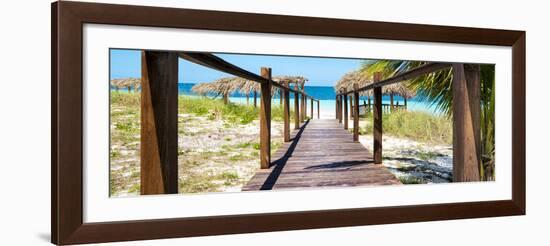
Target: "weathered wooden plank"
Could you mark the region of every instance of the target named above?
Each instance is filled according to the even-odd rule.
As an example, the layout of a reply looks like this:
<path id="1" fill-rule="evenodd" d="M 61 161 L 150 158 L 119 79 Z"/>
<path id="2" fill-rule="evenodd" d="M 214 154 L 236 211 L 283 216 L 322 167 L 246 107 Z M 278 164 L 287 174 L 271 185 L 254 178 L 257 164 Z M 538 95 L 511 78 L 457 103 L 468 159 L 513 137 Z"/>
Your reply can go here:
<path id="1" fill-rule="evenodd" d="M 480 134 L 480 66 L 477 64 L 453 64 L 452 68 L 453 72 L 452 91 L 453 89 L 453 179 L 455 182 L 476 181 L 480 180 L 481 151 Z"/>
<path id="2" fill-rule="evenodd" d="M 288 164 L 293 164 L 292 166 L 288 166 L 285 170 L 289 170 L 289 168 L 305 166 L 310 166 L 314 164 L 335 164 L 336 169 L 336 163 L 340 165 L 340 167 L 359 167 L 363 164 L 368 164 L 373 162 L 371 156 L 364 155 L 362 156 L 349 156 L 329 156 L 320 160 L 317 158 L 311 157 L 309 156 L 301 158 L 297 157 L 292 157 L 285 162 Z M 273 160 L 277 160 L 280 158 L 273 158 Z M 283 156 L 279 157 L 282 158 Z"/>
<path id="3" fill-rule="evenodd" d="M 364 173 L 346 172 L 345 175 L 338 176 L 331 172 L 307 172 L 299 174 L 291 174 L 285 173 L 276 179 L 270 179 L 268 173 L 262 177 L 258 177 L 255 184 L 268 184 L 272 185 L 301 187 L 317 186 L 321 186 L 329 184 L 335 185 L 358 184 L 365 184 L 377 182 L 383 182 L 387 180 L 394 180 L 394 175 L 388 172 L 381 171 L 375 174 L 373 173 L 369 175 L 365 176 Z M 350 174 L 355 174 L 358 176 L 350 176 Z M 373 172 L 375 171 L 371 170 L 369 171 Z M 250 184 L 254 186 L 254 183 Z"/>
<path id="4" fill-rule="evenodd" d="M 320 173 L 322 172 L 314 173 L 308 173 L 305 175 L 295 175 L 283 174 L 277 179 L 273 179 L 266 175 L 263 177 L 259 177 L 242 190 L 257 190 L 267 186 L 273 189 L 278 189 L 318 187 L 324 187 L 328 186 L 332 187 L 343 186 L 357 186 L 380 185 L 386 184 L 387 185 L 391 185 L 400 184 L 399 180 L 386 170 L 385 172 L 365 176 L 364 172 L 355 177 L 351 177 L 346 174 L 352 173 L 354 172 L 349 172 L 344 175 L 335 177 L 333 173 Z"/>
<path id="5" fill-rule="evenodd" d="M 271 82 L 261 83 L 260 114 L 259 112 L 260 124 L 260 165 L 262 169 L 269 168 L 271 161 L 270 154 L 271 150 L 270 146 L 271 128 Z M 261 76 L 267 79 L 271 80 L 271 68 L 261 67 Z"/>
<path id="6" fill-rule="evenodd" d="M 359 143 L 353 141 L 353 135 L 340 127 L 337 120 L 309 120 L 299 131 L 295 131 L 290 135 L 295 137 L 292 142 L 284 143 L 272 157 L 273 165 L 270 169 L 259 170 L 249 182 L 241 190 L 290 189 L 325 187 L 343 187 L 400 184 L 399 180 L 385 167 L 381 165 L 374 165 L 374 161 L 368 150 Z"/>
<path id="7" fill-rule="evenodd" d="M 164 52 L 142 51 L 141 58 L 141 73 L 142 79 L 141 102 L 140 172 L 140 191 L 142 195 L 151 194 L 169 194 L 178 192 L 177 125 L 177 99 L 178 57 L 176 53 Z"/>
<path id="8" fill-rule="evenodd" d="M 317 163 L 314 165 L 308 165 L 304 163 L 298 164 L 292 162 L 288 162 L 289 165 L 282 169 L 281 173 L 289 174 L 289 177 L 296 176 L 323 175 L 329 177 L 363 177 L 369 175 L 382 175 L 391 174 L 384 166 L 378 165 L 372 165 L 372 158 L 368 161 L 361 161 L 356 164 L 354 163 L 355 166 L 348 167 L 348 165 L 340 166 L 335 166 L 328 162 L 325 164 L 321 163 Z M 265 177 L 271 173 L 265 170 L 261 170 L 264 172 L 260 172 L 254 177 Z"/>
<path id="9" fill-rule="evenodd" d="M 373 120 L 374 121 L 373 128 L 374 128 L 373 135 L 374 141 L 373 148 L 374 148 L 373 152 L 374 160 L 375 164 L 381 164 L 382 162 L 382 103 L 382 87 L 375 87 L 374 90 L 374 97 Z M 381 77 L 381 73 L 378 72 L 374 74 L 374 83 L 380 81 Z"/>
<path id="10" fill-rule="evenodd" d="M 304 145 L 299 145 L 301 144 L 296 145 L 295 149 L 302 151 L 316 151 L 329 154 L 336 151 L 340 152 L 349 150 L 350 151 L 360 150 L 362 146 L 356 146 L 358 145 L 352 146 L 342 146 L 343 144 L 334 145 L 322 144 L 324 145 L 316 144 L 313 142 L 309 142 L 312 144 Z M 353 144 L 354 142 L 349 141 L 351 142 L 345 143 L 348 144 Z M 331 150 L 326 150 L 323 148 L 331 148 Z"/>

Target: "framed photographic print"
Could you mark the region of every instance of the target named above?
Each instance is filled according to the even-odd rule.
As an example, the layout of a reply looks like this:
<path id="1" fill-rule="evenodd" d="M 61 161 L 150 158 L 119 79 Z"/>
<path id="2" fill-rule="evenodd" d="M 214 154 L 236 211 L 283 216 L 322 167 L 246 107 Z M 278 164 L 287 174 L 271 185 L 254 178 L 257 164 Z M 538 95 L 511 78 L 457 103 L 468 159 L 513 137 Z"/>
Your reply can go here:
<path id="1" fill-rule="evenodd" d="M 60 1 L 52 4 L 52 243 L 71 244 L 380 224 L 515 215 L 525 215 L 525 32 L 518 31 L 228 12 Z"/>

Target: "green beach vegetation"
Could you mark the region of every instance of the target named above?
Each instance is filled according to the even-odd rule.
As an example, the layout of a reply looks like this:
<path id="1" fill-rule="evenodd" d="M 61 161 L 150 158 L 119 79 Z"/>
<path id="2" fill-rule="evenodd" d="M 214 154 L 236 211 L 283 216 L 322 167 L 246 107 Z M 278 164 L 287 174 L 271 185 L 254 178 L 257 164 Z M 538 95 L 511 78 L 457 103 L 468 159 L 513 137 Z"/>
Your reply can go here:
<path id="1" fill-rule="evenodd" d="M 452 144 L 452 122 L 448 117 L 436 115 L 421 111 L 415 111 L 395 110 L 394 112 L 388 113 L 384 113 L 382 119 L 383 128 L 383 133 L 396 137 L 402 138 L 413 139 L 416 141 L 427 143 L 442 144 Z M 360 135 L 371 134 L 373 133 L 373 122 L 372 113 L 368 113 L 367 115 L 360 118 Z"/>
<path id="2" fill-rule="evenodd" d="M 180 193 L 190 193 L 228 191 L 240 191 L 240 187 L 248 181 L 259 166 L 259 146 L 258 107 L 232 103 L 224 104 L 223 100 L 196 96 L 180 96 L 178 98 L 178 143 L 179 189 Z M 110 196 L 139 195 L 140 185 L 139 152 L 140 144 L 140 93 L 132 93 L 111 91 L 111 137 L 110 160 Z M 272 152 L 276 151 L 282 144 L 282 131 L 283 109 L 278 103 L 272 103 Z"/>

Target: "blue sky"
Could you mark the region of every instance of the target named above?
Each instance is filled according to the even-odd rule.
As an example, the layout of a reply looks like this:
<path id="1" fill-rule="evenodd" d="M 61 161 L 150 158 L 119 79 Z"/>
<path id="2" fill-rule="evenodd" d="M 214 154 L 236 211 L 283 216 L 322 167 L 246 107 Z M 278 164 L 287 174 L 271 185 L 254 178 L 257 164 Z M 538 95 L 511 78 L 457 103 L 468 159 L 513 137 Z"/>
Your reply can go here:
<path id="1" fill-rule="evenodd" d="M 309 79 L 308 86 L 333 86 L 345 73 L 359 68 L 362 60 L 356 59 L 323 58 L 307 57 L 280 56 L 258 55 L 223 54 L 217 53 L 215 55 L 244 69 L 258 74 L 262 66 L 271 67 L 273 76 L 282 75 L 294 75 L 303 76 Z M 140 51 L 136 50 L 117 50 L 113 49 L 111 52 L 111 79 L 133 77 L 139 78 L 141 62 Z M 179 83 L 192 83 L 209 82 L 219 78 L 233 75 L 221 72 L 192 63 L 179 58 Z"/>

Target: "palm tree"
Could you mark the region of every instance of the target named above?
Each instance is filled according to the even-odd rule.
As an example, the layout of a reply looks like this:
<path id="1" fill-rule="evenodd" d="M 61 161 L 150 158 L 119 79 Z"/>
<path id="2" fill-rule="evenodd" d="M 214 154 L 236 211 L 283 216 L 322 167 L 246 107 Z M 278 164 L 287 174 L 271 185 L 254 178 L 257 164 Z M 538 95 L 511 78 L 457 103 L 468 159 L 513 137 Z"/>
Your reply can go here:
<path id="1" fill-rule="evenodd" d="M 483 165 L 480 171 L 481 177 L 485 180 L 494 180 L 494 113 L 495 91 L 494 86 L 495 82 L 494 71 L 494 65 L 481 65 L 480 83 L 481 85 L 480 99 L 481 111 L 481 125 L 482 161 Z M 419 99 L 423 101 L 428 101 L 438 110 L 448 117 L 452 117 L 453 102 L 452 85 L 452 70 L 449 68 L 440 71 L 424 75 L 408 81 L 404 82 L 411 90 L 416 91 Z M 381 72 L 383 78 L 388 78 L 417 67 L 426 64 L 426 62 L 412 61 L 386 60 L 369 60 L 362 62 L 361 71 L 365 76 L 372 76 L 374 72 Z"/>

